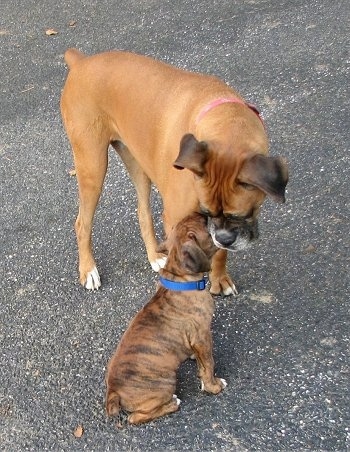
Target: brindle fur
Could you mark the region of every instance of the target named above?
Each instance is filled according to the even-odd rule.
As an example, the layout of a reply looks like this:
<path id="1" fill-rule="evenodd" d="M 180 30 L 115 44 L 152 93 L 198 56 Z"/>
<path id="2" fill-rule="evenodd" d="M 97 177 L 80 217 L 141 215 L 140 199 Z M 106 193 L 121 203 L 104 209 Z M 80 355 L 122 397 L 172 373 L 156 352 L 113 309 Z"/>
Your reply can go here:
<path id="1" fill-rule="evenodd" d="M 225 381 L 214 376 L 214 363 L 212 353 L 211 323 L 214 310 L 214 302 L 208 291 L 186 291 L 176 292 L 159 287 L 155 295 L 134 318 L 123 336 L 108 366 L 106 378 L 107 387 L 106 400 L 107 415 L 118 415 L 121 409 L 129 411 L 128 422 L 134 424 L 143 423 L 178 410 L 179 402 L 174 394 L 176 387 L 176 371 L 181 363 L 192 355 L 196 357 L 199 377 L 202 381 L 202 388 L 206 391 L 217 395 L 226 385 Z M 212 257 L 217 250 L 207 230 L 205 217 L 199 214 L 195 214 L 186 218 L 175 227 L 162 250 L 169 249 L 168 258 L 165 268 L 160 272 L 163 277 L 178 281 L 191 281 L 201 279 L 204 272 L 209 271 Z"/>

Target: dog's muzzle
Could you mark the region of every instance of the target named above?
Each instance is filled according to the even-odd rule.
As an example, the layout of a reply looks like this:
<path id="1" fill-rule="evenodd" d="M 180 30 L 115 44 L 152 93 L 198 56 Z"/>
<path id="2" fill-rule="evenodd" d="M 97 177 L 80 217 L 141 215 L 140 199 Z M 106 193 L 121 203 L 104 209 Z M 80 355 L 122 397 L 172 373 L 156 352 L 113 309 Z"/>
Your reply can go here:
<path id="1" fill-rule="evenodd" d="M 231 220 L 224 217 L 216 217 L 214 218 L 208 217 L 208 229 L 215 245 L 219 248 L 226 249 L 230 251 L 238 251 L 246 249 L 252 241 L 258 238 L 258 224 L 257 220 L 253 220 L 239 219 Z"/>

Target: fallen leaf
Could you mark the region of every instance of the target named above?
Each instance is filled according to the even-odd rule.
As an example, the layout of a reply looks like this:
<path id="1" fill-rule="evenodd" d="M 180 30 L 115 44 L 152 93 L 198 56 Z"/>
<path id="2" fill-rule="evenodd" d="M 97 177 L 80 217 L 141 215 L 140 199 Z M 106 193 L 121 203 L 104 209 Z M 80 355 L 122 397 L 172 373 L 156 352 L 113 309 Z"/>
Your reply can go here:
<path id="1" fill-rule="evenodd" d="M 78 425 L 73 433 L 76 438 L 81 438 L 84 432 L 83 426 L 82 425 Z"/>
<path id="2" fill-rule="evenodd" d="M 71 169 L 69 172 L 69 174 L 71 177 L 76 176 L 76 170 L 75 169 Z"/>
<path id="3" fill-rule="evenodd" d="M 52 29 L 47 29 L 45 33 L 48 37 L 49 36 L 57 35 L 59 33 L 56 30 Z"/>
<path id="4" fill-rule="evenodd" d="M 305 246 L 304 252 L 307 253 L 314 253 L 316 251 L 316 247 L 314 245 L 310 244 L 306 247 Z"/>

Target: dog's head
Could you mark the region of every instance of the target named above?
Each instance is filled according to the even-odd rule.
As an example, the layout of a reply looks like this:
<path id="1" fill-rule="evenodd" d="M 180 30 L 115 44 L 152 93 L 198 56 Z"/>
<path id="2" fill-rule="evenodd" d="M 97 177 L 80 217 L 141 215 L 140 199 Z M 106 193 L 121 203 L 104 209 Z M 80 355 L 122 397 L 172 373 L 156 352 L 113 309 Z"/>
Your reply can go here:
<path id="1" fill-rule="evenodd" d="M 186 217 L 182 220 L 173 228 L 166 241 L 159 245 L 158 251 L 163 253 L 168 254 L 167 262 L 164 270 L 176 274 L 196 274 L 209 271 L 211 266 L 211 259 L 217 250 L 207 226 L 208 221 L 206 215 L 195 213 Z"/>
<path id="2" fill-rule="evenodd" d="M 277 202 L 285 202 L 285 188 L 288 181 L 288 172 L 286 163 L 280 157 L 271 157 L 249 151 L 234 152 L 230 149 L 221 150 L 215 149 L 203 141 L 199 142 L 192 134 L 186 134 L 181 141 L 179 155 L 173 166 L 178 169 L 188 169 L 194 173 L 195 179 L 195 185 L 201 212 L 209 218 L 208 227 L 216 246 L 234 251 L 246 248 L 250 242 L 258 237 L 258 227 L 257 218 L 261 205 L 267 195 Z"/>

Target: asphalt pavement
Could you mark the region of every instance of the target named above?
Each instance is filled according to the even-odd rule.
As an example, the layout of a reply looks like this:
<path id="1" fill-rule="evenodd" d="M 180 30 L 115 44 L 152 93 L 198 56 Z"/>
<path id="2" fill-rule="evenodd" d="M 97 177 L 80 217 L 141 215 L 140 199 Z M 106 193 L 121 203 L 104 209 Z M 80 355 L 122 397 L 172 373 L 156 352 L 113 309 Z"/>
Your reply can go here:
<path id="1" fill-rule="evenodd" d="M 349 144 L 350 140 L 349 69 L 350 8 L 348 0 L 205 0 L 201 1 L 69 0 L 56 1 L 2 0 L 0 6 L 0 443 L 0 451 L 258 451 L 301 450 L 350 451 L 349 342 Z M 286 205 L 266 201 L 260 217 L 260 239 L 249 251 L 230 257 L 229 268 L 241 293 L 236 297 L 217 297 L 213 329 L 217 375 L 226 379 L 229 387 L 217 397 L 200 393 L 194 362 L 187 362 L 179 369 L 177 395 L 182 401 L 180 412 L 143 426 L 117 429 L 114 421 L 106 418 L 104 407 L 104 373 L 107 362 L 131 318 L 153 293 L 157 277 L 148 265 L 136 218 L 135 192 L 117 156 L 111 150 L 109 170 L 94 226 L 95 253 L 103 283 L 101 290 L 89 294 L 77 282 L 77 255 L 73 225 L 77 210 L 77 190 L 70 147 L 60 119 L 59 100 L 67 71 L 62 59 L 67 47 L 76 47 L 90 54 L 111 49 L 124 49 L 147 54 L 184 68 L 219 75 L 261 109 L 271 141 L 271 154 L 285 156 L 291 166 Z M 161 204 L 154 190 L 153 202 L 159 238 L 161 234 Z"/>

